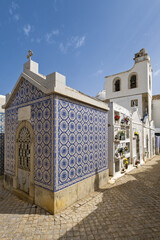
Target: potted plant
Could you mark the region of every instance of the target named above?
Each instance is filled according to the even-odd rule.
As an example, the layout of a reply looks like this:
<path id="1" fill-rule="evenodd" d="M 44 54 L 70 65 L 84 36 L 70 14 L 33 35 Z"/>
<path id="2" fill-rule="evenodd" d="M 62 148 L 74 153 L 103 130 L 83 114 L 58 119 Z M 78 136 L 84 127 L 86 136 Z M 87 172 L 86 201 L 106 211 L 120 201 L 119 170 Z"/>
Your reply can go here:
<path id="1" fill-rule="evenodd" d="M 129 121 L 129 117 L 127 116 L 125 118 L 124 116 L 124 121 L 127 125 Z"/>
<path id="2" fill-rule="evenodd" d="M 137 168 L 140 163 L 140 160 L 138 158 L 135 163 L 135 165 Z"/>
<path id="3" fill-rule="evenodd" d="M 134 133 L 135 136 L 138 136 L 139 134 L 136 130 Z"/>
<path id="4" fill-rule="evenodd" d="M 118 152 L 121 154 L 119 155 L 123 154 L 124 150 L 124 148 L 122 147 L 118 149 Z"/>
<path id="5" fill-rule="evenodd" d="M 123 118 L 121 121 L 121 122 L 123 125 L 125 121 L 124 120 Z"/>
<path id="6" fill-rule="evenodd" d="M 118 122 L 120 118 L 120 116 L 119 115 L 115 115 L 114 119 L 115 117 L 115 122 Z"/>
<path id="7" fill-rule="evenodd" d="M 124 148 L 124 152 L 125 150 L 127 153 L 128 149 L 128 146 L 125 146 Z"/>
<path id="8" fill-rule="evenodd" d="M 128 169 L 128 159 L 126 158 L 124 158 L 124 164 L 126 169 Z"/>

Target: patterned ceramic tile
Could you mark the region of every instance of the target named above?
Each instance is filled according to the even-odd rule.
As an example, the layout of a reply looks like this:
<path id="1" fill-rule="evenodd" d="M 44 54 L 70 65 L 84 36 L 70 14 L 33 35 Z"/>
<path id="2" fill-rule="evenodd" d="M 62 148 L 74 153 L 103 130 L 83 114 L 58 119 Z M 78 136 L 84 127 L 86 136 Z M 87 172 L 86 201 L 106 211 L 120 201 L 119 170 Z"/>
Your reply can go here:
<path id="1" fill-rule="evenodd" d="M 31 112 L 31 123 L 34 130 L 35 138 L 35 183 L 40 186 L 48 189 L 53 190 L 53 156 L 52 151 L 53 153 L 52 145 L 53 147 L 52 140 L 52 100 L 50 97 L 46 99 L 33 104 L 32 103 Z"/>
<path id="2" fill-rule="evenodd" d="M 34 174 L 35 184 L 48 189 L 53 190 L 53 170 L 52 139 L 52 97 L 49 97 L 44 94 L 35 87 L 31 85 L 27 80 L 23 80 L 20 85 L 15 97 L 12 102 L 11 107 L 6 110 L 6 150 L 5 171 L 7 174 L 14 175 L 15 173 L 15 138 L 16 130 L 18 126 L 18 107 L 22 107 L 26 106 L 31 105 L 31 125 L 32 125 L 35 137 L 35 141 L 34 170 Z"/>
<path id="3" fill-rule="evenodd" d="M 15 171 L 15 139 L 16 131 L 18 124 L 18 109 L 16 108 L 12 109 L 7 109 L 5 115 L 5 152 L 6 150 L 5 159 L 5 173 L 9 174 L 10 175 L 14 175 Z"/>
<path id="4" fill-rule="evenodd" d="M 5 121 L 4 123 L 5 118 L 5 114 L 4 113 L 0 113 L 0 175 L 3 175 L 4 169 L 4 131 L 5 131 L 4 129 L 4 125 Z"/>
<path id="5" fill-rule="evenodd" d="M 35 184 L 52 191 L 58 191 L 68 186 L 91 176 L 98 172 L 102 171 L 108 168 L 108 149 L 107 145 L 108 139 L 108 116 L 107 112 L 97 109 L 81 103 L 56 96 L 53 102 L 54 95 L 48 96 L 44 94 L 25 80 L 23 80 L 20 85 L 18 90 L 10 106 L 6 111 L 6 144 L 5 171 L 7 174 L 14 175 L 15 171 L 15 136 L 18 123 L 18 108 L 31 105 L 31 122 L 35 136 L 35 153 L 34 157 L 35 165 L 34 174 Z"/>
<path id="6" fill-rule="evenodd" d="M 43 92 L 39 90 L 34 86 L 26 80 L 22 80 L 19 87 L 17 92 L 16 93 L 16 94 L 13 99 L 11 105 L 10 105 L 11 107 L 16 106 L 29 102 L 31 102 L 35 100 L 39 99 L 46 96 Z"/>
<path id="7" fill-rule="evenodd" d="M 91 176 L 98 172 L 102 171 L 108 168 L 108 160 L 107 156 L 108 146 L 108 115 L 105 111 L 99 110 L 78 102 L 73 101 L 57 96 L 55 99 L 55 174 L 55 191 L 57 191 Z"/>

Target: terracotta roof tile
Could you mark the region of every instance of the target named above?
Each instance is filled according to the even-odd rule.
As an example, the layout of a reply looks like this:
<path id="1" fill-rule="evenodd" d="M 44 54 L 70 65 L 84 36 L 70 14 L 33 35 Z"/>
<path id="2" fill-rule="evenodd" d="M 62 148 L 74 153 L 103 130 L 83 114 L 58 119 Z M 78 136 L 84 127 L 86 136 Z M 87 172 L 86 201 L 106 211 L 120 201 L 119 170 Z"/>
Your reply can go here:
<path id="1" fill-rule="evenodd" d="M 152 95 L 152 100 L 160 100 L 160 95 L 154 95 L 153 97 Z"/>

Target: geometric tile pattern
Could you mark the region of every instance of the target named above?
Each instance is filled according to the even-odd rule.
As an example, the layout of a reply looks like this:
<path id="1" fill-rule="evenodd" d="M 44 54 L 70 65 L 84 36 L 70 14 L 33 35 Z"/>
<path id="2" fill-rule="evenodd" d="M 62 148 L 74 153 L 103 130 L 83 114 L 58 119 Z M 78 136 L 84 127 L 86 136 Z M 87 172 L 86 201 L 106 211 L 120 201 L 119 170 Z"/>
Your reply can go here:
<path id="1" fill-rule="evenodd" d="M 37 99 L 39 99 L 45 96 L 45 94 L 41 91 L 36 88 L 36 87 L 26 80 L 22 80 L 19 87 L 17 92 L 12 101 L 11 105 L 10 105 L 11 107 L 16 106 L 29 102 L 33 101 Z"/>
<path id="2" fill-rule="evenodd" d="M 0 113 L 0 176 L 3 175 L 4 171 L 4 134 L 5 128 L 4 130 L 5 120 L 5 115 L 4 113 Z"/>
<path id="3" fill-rule="evenodd" d="M 52 97 L 48 97 L 27 81 L 23 80 L 20 85 L 15 97 L 10 107 L 6 111 L 6 150 L 5 171 L 7 174 L 14 175 L 15 171 L 14 167 L 15 165 L 15 138 L 16 130 L 18 126 L 18 108 L 14 104 L 20 105 L 20 107 L 31 105 L 31 124 L 33 128 L 35 140 L 34 154 L 34 176 L 35 184 L 48 189 L 53 190 L 53 172 L 52 135 L 52 106 L 51 101 Z M 27 92 L 29 91 L 29 98 L 22 94 Z M 30 90 L 26 91 L 25 87 Z"/>
<path id="4" fill-rule="evenodd" d="M 34 86 L 26 80 L 22 80 L 20 83 L 17 91 L 11 102 L 10 106 L 6 109 L 6 116 L 5 123 L 6 127 L 5 132 L 6 133 L 5 140 L 6 151 L 5 160 L 5 172 L 10 175 L 14 175 L 15 173 L 15 138 L 16 130 L 18 126 L 18 107 L 22 107 L 33 104 L 33 103 L 43 99 L 41 98 L 47 96 L 39 90 Z"/>
<path id="5" fill-rule="evenodd" d="M 10 175 L 14 175 L 15 171 L 15 137 L 16 131 L 18 124 L 18 109 L 16 108 L 12 109 L 6 109 L 5 122 L 5 152 L 6 150 L 5 159 L 5 173 L 9 174 Z"/>
<path id="6" fill-rule="evenodd" d="M 31 123 L 34 131 L 35 141 L 35 156 L 34 158 L 35 162 L 34 171 L 35 175 L 34 176 L 35 184 L 48 189 L 53 190 L 53 163 L 52 136 L 52 100 L 50 97 L 43 100 L 39 101 L 31 105 Z"/>
<path id="7" fill-rule="evenodd" d="M 16 93 L 13 98 L 9 108 L 6 109 L 6 117 L 5 121 L 6 127 L 5 147 L 6 151 L 5 160 L 5 173 L 11 175 L 15 175 L 15 136 L 18 125 L 18 108 L 31 105 L 31 124 L 33 128 L 35 141 L 34 151 L 34 178 L 35 184 L 52 191 L 58 191 L 66 187 L 78 182 L 95 174 L 95 172 L 100 172 L 108 168 L 108 114 L 106 111 L 100 110 L 91 106 L 56 95 L 49 96 L 43 93 L 26 80 L 22 80 Z"/>
<path id="8" fill-rule="evenodd" d="M 108 152 L 108 116 L 107 112 L 89 106 L 78 102 L 69 100 L 58 96 L 56 96 L 55 101 L 55 159 L 55 187 L 54 185 L 55 191 L 57 191 L 91 176 L 98 172 L 102 171 L 108 168 Z"/>

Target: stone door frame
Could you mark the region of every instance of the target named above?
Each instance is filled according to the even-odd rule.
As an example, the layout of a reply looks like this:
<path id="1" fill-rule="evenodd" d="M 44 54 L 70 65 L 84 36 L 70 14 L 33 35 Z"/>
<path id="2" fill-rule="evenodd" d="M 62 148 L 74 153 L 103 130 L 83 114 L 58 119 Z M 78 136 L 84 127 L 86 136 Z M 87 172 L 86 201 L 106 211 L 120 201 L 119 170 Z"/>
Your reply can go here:
<path id="1" fill-rule="evenodd" d="M 16 133 L 15 142 L 16 140 L 15 151 L 15 174 L 14 183 L 14 187 L 19 196 L 22 195 L 23 198 L 26 198 L 31 201 L 34 202 L 35 189 L 34 182 L 34 141 L 35 143 L 34 136 L 34 132 L 31 123 L 27 121 L 24 121 L 20 122 L 17 128 Z M 29 194 L 25 193 L 18 188 L 18 154 L 19 150 L 18 145 L 18 139 L 20 130 L 24 127 L 25 127 L 29 130 L 30 134 L 30 139 L 31 143 L 30 150 L 30 179 Z"/>

